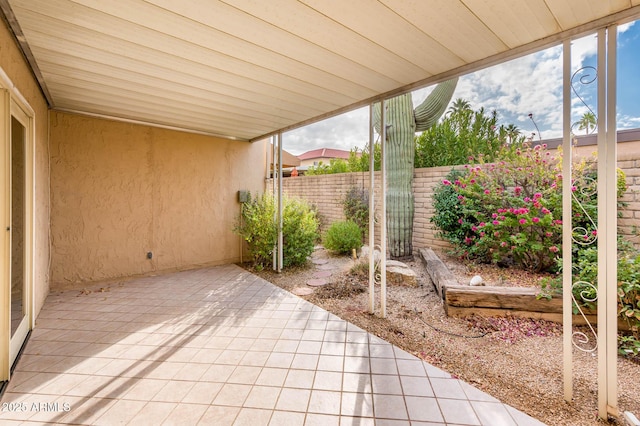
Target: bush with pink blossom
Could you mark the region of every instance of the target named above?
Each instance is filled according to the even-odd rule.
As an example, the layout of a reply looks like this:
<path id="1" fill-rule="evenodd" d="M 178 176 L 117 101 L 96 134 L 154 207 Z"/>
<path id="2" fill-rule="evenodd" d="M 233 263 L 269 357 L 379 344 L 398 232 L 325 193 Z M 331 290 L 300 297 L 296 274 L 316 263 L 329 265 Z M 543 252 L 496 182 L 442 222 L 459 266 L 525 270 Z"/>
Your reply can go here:
<path id="1" fill-rule="evenodd" d="M 484 163 L 481 158 L 476 164 L 465 166 L 466 172 L 462 174 L 458 173 L 453 180 L 444 180 L 442 185 L 452 196 L 457 217 L 448 220 L 465 230 L 464 235 L 440 228 L 443 237 L 453 244 L 457 253 L 474 258 L 536 271 L 552 271 L 557 268 L 556 260 L 560 255 L 562 243 L 562 192 L 561 153 L 552 154 L 544 144 L 531 147 L 525 146 L 514 151 L 509 150 L 495 163 Z M 595 181 L 594 161 L 584 160 L 574 166 L 572 227 L 576 230 L 573 237 L 585 243 L 596 239 L 597 201 L 594 189 Z M 436 212 L 433 222 L 438 226 L 441 213 L 436 202 Z M 624 175 L 619 175 L 619 191 L 624 192 Z M 448 238 L 448 234 L 456 235 L 456 239 Z M 435 196 L 446 191 L 438 189 Z"/>

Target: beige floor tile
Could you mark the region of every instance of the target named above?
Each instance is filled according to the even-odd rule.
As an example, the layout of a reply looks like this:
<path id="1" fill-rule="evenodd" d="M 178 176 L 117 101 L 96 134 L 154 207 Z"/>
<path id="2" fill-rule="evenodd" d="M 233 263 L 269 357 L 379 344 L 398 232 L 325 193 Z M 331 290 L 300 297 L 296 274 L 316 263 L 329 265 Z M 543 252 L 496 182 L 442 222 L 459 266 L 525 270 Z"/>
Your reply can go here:
<path id="1" fill-rule="evenodd" d="M 270 357 L 271 352 L 261 351 L 248 351 L 244 357 L 243 357 L 239 363 L 240 365 L 253 366 L 259 366 L 261 367 L 265 365 Z"/>
<path id="2" fill-rule="evenodd" d="M 342 372 L 344 369 L 344 356 L 324 355 L 320 355 L 318 361 L 317 370 L 323 371 L 327 371 Z"/>
<path id="3" fill-rule="evenodd" d="M 274 426 L 299 426 L 304 424 L 305 417 L 305 413 L 290 412 L 284 411 L 274 411 L 270 421 L 269 425 Z"/>
<path id="4" fill-rule="evenodd" d="M 172 378 L 176 380 L 197 381 L 209 370 L 209 364 L 191 363 L 186 363 Z"/>
<path id="5" fill-rule="evenodd" d="M 330 415 L 313 413 L 309 413 L 306 417 L 305 426 L 339 426 L 340 422 L 340 417 L 336 415 Z"/>
<path id="6" fill-rule="evenodd" d="M 465 401 L 446 400 L 445 404 L 438 404 L 435 398 L 415 397 L 406 397 L 406 402 L 410 420 L 415 421 L 440 422 L 457 423 L 472 425 L 478 424 L 474 413 L 469 403 Z M 446 411 L 451 411 L 449 420 Z M 460 404 L 448 404 L 455 401 Z M 443 413 L 445 416 L 443 420 Z"/>
<path id="7" fill-rule="evenodd" d="M 374 413 L 376 418 L 395 419 L 408 419 L 407 409 L 406 408 L 404 398 L 401 396 L 397 395 L 373 394 Z"/>
<path id="8" fill-rule="evenodd" d="M 76 424 L 96 424 L 97 420 L 111 408 L 117 401 L 116 399 L 98 398 L 79 398 L 74 401 L 70 396 L 70 411 L 63 419 L 65 423 Z"/>
<path id="9" fill-rule="evenodd" d="M 139 379 L 134 382 L 127 392 L 123 395 L 123 399 L 126 399 L 142 401 L 151 401 L 154 397 L 169 381 L 156 379 Z"/>
<path id="10" fill-rule="evenodd" d="M 332 391 L 312 390 L 308 408 L 308 412 L 312 413 L 329 414 L 333 414 L 340 415 L 341 396 L 341 392 Z"/>
<path id="11" fill-rule="evenodd" d="M 400 378 L 404 395 L 411 396 L 422 396 L 433 397 L 434 395 L 429 379 L 425 377 L 401 376 Z"/>
<path id="12" fill-rule="evenodd" d="M 485 425 L 508 426 L 516 426 L 517 424 L 510 414 L 505 405 L 499 402 L 475 401 L 471 401 L 472 406 L 481 423 Z"/>
<path id="13" fill-rule="evenodd" d="M 88 378 L 89 377 L 85 375 L 67 374 L 59 374 L 54 378 L 44 385 L 38 389 L 38 393 L 42 394 L 53 395 L 63 395 Z"/>
<path id="14" fill-rule="evenodd" d="M 200 381 L 225 382 L 233 372 L 236 366 L 232 365 L 222 365 L 214 364 L 210 365 L 206 372 L 201 376 Z"/>
<path id="15" fill-rule="evenodd" d="M 286 379 L 288 373 L 287 369 L 278 368 L 274 368 L 264 367 L 261 371 L 255 383 L 257 385 L 271 386 L 275 386 L 282 387 Z"/>
<path id="16" fill-rule="evenodd" d="M 305 412 L 307 411 L 307 409 L 311 391 L 307 389 L 282 388 L 276 407 L 277 410 Z"/>
<path id="17" fill-rule="evenodd" d="M 342 372 L 316 371 L 315 375 L 315 379 L 313 385 L 313 389 L 323 390 L 340 391 L 342 388 Z"/>
<path id="18" fill-rule="evenodd" d="M 223 387 L 223 383 L 207 382 L 196 382 L 189 390 L 182 400 L 181 402 L 196 404 L 210 404 L 218 395 Z"/>
<path id="19" fill-rule="evenodd" d="M 130 422 L 131 425 L 159 425 L 163 423 L 177 406 L 177 403 L 159 402 L 148 402 L 132 419 Z"/>
<path id="20" fill-rule="evenodd" d="M 237 366 L 233 372 L 226 381 L 228 383 L 247 384 L 251 385 L 255 383 L 259 376 L 262 370 L 262 367 L 250 366 Z"/>
<path id="21" fill-rule="evenodd" d="M 190 362 L 195 363 L 200 363 L 209 364 L 213 363 L 222 352 L 222 349 L 216 349 L 202 348 L 204 349 L 199 349 Z"/>
<path id="22" fill-rule="evenodd" d="M 372 394 L 360 393 L 343 392 L 341 398 L 341 410 L 340 414 L 344 416 L 367 417 L 373 417 L 374 413 L 373 406 L 373 398 Z"/>
<path id="23" fill-rule="evenodd" d="M 400 375 L 426 377 L 426 373 L 424 369 L 422 361 L 416 359 L 412 360 L 402 359 L 396 359 L 396 364 Z"/>
<path id="24" fill-rule="evenodd" d="M 240 411 L 240 407 L 212 406 L 207 408 L 204 414 L 200 420 L 199 424 L 203 425 L 211 425 L 222 426 L 233 425 Z"/>
<path id="25" fill-rule="evenodd" d="M 250 385 L 236 384 L 224 384 L 222 388 L 213 401 L 214 405 L 242 406 L 248 395 L 252 387 Z"/>
<path id="26" fill-rule="evenodd" d="M 126 424 L 130 422 L 130 420 L 138 414 L 146 404 L 147 402 L 126 400 L 117 400 L 114 404 L 109 407 L 97 420 L 94 424 L 97 426 L 103 426 L 101 425 L 110 426 L 120 424 Z"/>
<path id="27" fill-rule="evenodd" d="M 460 381 L 456 379 L 434 378 L 431 378 L 430 382 L 435 396 L 439 398 L 466 400 L 468 399 L 460 384 Z"/>
<path id="28" fill-rule="evenodd" d="M 208 405 L 182 403 L 177 405 L 164 421 L 161 426 L 173 426 L 196 425 L 201 419 L 209 407 Z M 215 424 L 215 423 L 203 421 L 203 425 L 211 424 Z"/>
<path id="29" fill-rule="evenodd" d="M 312 370 L 301 370 L 291 369 L 288 373 L 284 386 L 293 388 L 312 389 L 316 372 Z"/>
<path id="30" fill-rule="evenodd" d="M 152 399 L 153 401 L 168 402 L 181 402 L 184 398 L 194 386 L 196 382 L 184 381 L 172 381 L 167 382 L 164 387 L 157 392 Z"/>
<path id="31" fill-rule="evenodd" d="M 316 370 L 319 358 L 319 355 L 311 354 L 304 354 L 296 353 L 291 364 L 291 368 L 300 369 Z"/>
<path id="32" fill-rule="evenodd" d="M 396 360 L 392 358 L 375 358 L 371 357 L 369 361 L 370 361 L 371 374 L 382 374 L 397 375 L 398 373 L 396 364 Z"/>
<path id="33" fill-rule="evenodd" d="M 293 361 L 295 355 L 294 353 L 276 352 L 272 352 L 266 362 L 264 367 L 286 368 L 290 367 Z"/>
<path id="34" fill-rule="evenodd" d="M 274 409 L 280 393 L 280 388 L 265 386 L 254 386 L 249 393 L 244 403 L 244 407 L 267 409 L 271 410 Z"/>
<path id="35" fill-rule="evenodd" d="M 479 425 L 481 424 L 475 413 L 469 401 L 454 400 L 438 398 L 437 403 L 446 423 L 453 423 L 469 425 Z M 407 397 L 407 403 L 411 420 L 423 420 L 436 421 L 437 419 L 435 414 L 436 410 L 432 407 L 432 403 L 427 401 L 435 401 L 435 398 L 430 398 L 426 401 L 425 398 Z M 492 424 L 497 424 L 497 422 L 492 422 Z"/>
<path id="36" fill-rule="evenodd" d="M 367 374 L 353 373 L 349 373 L 345 372 L 343 376 L 342 392 L 372 393 L 371 375 Z"/>

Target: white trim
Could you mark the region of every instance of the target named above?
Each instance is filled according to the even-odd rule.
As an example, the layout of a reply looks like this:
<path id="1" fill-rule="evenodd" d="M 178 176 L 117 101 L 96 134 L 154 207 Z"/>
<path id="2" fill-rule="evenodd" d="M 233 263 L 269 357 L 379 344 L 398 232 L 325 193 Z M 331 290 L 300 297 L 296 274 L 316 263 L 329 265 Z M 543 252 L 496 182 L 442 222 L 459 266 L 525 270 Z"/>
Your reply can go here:
<path id="1" fill-rule="evenodd" d="M 277 187 L 278 195 L 278 221 L 277 225 L 278 231 L 278 240 L 277 244 L 278 250 L 277 257 L 278 255 L 278 263 L 277 272 L 281 272 L 283 267 L 283 182 L 282 155 L 283 155 L 282 142 L 282 133 L 278 133 L 277 137 L 278 141 L 278 189 Z"/>
<path id="2" fill-rule="evenodd" d="M 380 295 L 381 311 L 380 313 L 382 318 L 386 317 L 387 294 L 386 281 L 386 267 L 387 245 L 387 217 L 386 195 L 387 191 L 386 158 L 385 152 L 386 140 L 386 111 L 385 100 L 381 100 L 381 107 L 380 131 L 381 141 L 381 200 L 380 241 L 380 266 L 381 286 Z"/>
<path id="3" fill-rule="evenodd" d="M 4 71 L 1 67 L 0 69 L 0 88 L 5 87 L 10 93 L 12 98 L 16 100 L 20 106 L 24 109 L 27 115 L 31 117 L 35 117 L 35 112 L 30 105 L 26 99 Z"/>
<path id="4" fill-rule="evenodd" d="M 8 214 L 10 203 L 10 192 L 2 188 L 3 194 L 0 198 L 0 230 L 2 234 L 0 241 L 0 284 L 0 319 L 0 381 L 9 380 L 11 363 L 10 358 L 10 339 L 11 335 L 10 314 L 11 310 L 10 301 L 10 234 L 2 229 L 10 225 L 10 218 Z M 11 123 L 10 90 L 5 88 L 0 88 L 0 140 L 5 146 L 0 146 L 0 171 L 5 175 L 0 178 L 3 184 L 10 178 L 6 165 L 8 161 L 9 152 L 8 147 L 10 139 L 10 127 Z"/>
<path id="5" fill-rule="evenodd" d="M 572 196 L 571 188 L 572 184 L 572 156 L 571 131 L 571 42 L 566 40 L 563 45 L 563 131 L 562 192 L 563 208 L 562 212 L 563 224 L 563 240 L 562 244 L 563 262 L 563 354 L 563 370 L 564 398 L 568 403 L 573 399 L 573 374 L 572 369 L 573 365 L 572 320 Z"/>
<path id="6" fill-rule="evenodd" d="M 0 107 L 0 122 L 5 129 L 0 129 L 0 138 L 5 146 L 0 157 L 0 167 L 5 169 L 2 185 L 11 185 L 11 117 L 16 117 L 24 127 L 25 134 L 24 159 L 24 252 L 23 277 L 25 289 L 23 297 L 26 318 L 13 335 L 26 337 L 27 332 L 35 327 L 35 213 L 35 112 L 25 98 L 0 67 L 0 92 L 4 92 Z M 10 322 L 11 308 L 11 232 L 3 232 L 0 254 L 0 278 L 8 287 L 0 290 L 0 306 L 4 313 L 0 319 L 0 380 L 8 380 L 10 376 L 10 368 L 24 340 L 11 340 L 11 326 Z M 5 188 L 0 208 L 1 228 L 11 228 L 11 191 Z"/>
<path id="7" fill-rule="evenodd" d="M 598 31 L 598 59 L 597 73 L 598 80 L 597 97 L 598 109 L 598 165 L 597 169 L 598 179 L 597 185 L 598 195 L 598 248 L 598 309 L 597 313 L 598 327 L 598 416 L 606 420 L 609 414 L 618 416 L 617 398 L 617 195 L 615 116 L 615 84 L 616 34 L 617 28 L 615 26 Z"/>
<path id="8" fill-rule="evenodd" d="M 369 109 L 369 259 L 369 312 L 373 315 L 375 306 L 375 257 L 374 253 L 375 243 L 375 202 L 374 198 L 375 194 L 375 162 L 374 153 L 375 149 L 374 132 L 374 117 L 373 104 L 369 104 Z"/>

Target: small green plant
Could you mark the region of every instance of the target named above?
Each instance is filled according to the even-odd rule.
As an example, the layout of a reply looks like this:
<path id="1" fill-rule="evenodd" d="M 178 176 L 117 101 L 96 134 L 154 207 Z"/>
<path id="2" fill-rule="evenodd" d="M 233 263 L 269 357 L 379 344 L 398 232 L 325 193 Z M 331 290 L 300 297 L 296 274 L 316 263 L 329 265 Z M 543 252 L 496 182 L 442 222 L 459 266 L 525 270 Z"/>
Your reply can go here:
<path id="1" fill-rule="evenodd" d="M 369 196 L 368 191 L 352 185 L 347 192 L 343 201 L 343 209 L 346 219 L 354 222 L 365 232 L 367 232 L 369 223 Z"/>
<path id="2" fill-rule="evenodd" d="M 272 255 L 277 236 L 277 229 L 274 221 L 275 209 L 275 204 L 272 196 L 265 193 L 252 199 L 250 195 L 250 201 L 242 205 L 241 219 L 235 226 L 234 231 L 240 235 L 248 244 L 249 253 L 253 260 L 254 265 L 260 269 L 265 265 L 272 261 Z"/>
<path id="3" fill-rule="evenodd" d="M 328 165 L 320 161 L 318 165 L 310 166 L 305 173 L 307 175 L 317 175 L 330 174 L 345 173 L 350 172 L 349 166 L 348 162 L 342 159 L 331 159 Z"/>
<path id="4" fill-rule="evenodd" d="M 618 351 L 619 355 L 631 357 L 640 357 L 640 341 L 636 336 L 630 335 L 618 334 Z"/>
<path id="5" fill-rule="evenodd" d="M 360 248 L 362 243 L 362 231 L 356 223 L 352 221 L 344 221 L 342 222 L 334 222 L 325 233 L 323 240 L 323 244 L 326 249 L 334 252 L 347 254 L 352 252 L 352 250 Z"/>
<path id="6" fill-rule="evenodd" d="M 247 243 L 255 267 L 261 269 L 272 262 L 273 251 L 276 243 L 277 235 L 277 228 L 274 219 L 276 209 L 274 198 L 266 193 L 261 196 L 251 198 L 249 202 L 243 204 L 241 218 L 234 229 Z M 311 253 L 318 238 L 318 220 L 314 211 L 305 200 L 286 197 L 283 201 L 283 267 L 304 264 Z"/>
<path id="7" fill-rule="evenodd" d="M 285 198 L 283 209 L 283 266 L 298 265 L 304 264 L 313 251 L 315 244 L 319 237 L 318 230 L 319 222 L 314 211 L 308 203 L 304 200 L 296 198 Z"/>
<path id="8" fill-rule="evenodd" d="M 433 197 L 435 213 L 430 220 L 435 225 L 438 230 L 438 236 L 451 243 L 455 249 L 462 247 L 467 248 L 468 244 L 464 244 L 473 234 L 471 227 L 476 223 L 473 215 L 466 214 L 463 210 L 463 206 L 456 190 L 455 186 L 448 184 L 441 184 L 436 187 Z M 446 177 L 444 183 L 457 182 L 467 173 L 462 170 L 452 170 Z"/>

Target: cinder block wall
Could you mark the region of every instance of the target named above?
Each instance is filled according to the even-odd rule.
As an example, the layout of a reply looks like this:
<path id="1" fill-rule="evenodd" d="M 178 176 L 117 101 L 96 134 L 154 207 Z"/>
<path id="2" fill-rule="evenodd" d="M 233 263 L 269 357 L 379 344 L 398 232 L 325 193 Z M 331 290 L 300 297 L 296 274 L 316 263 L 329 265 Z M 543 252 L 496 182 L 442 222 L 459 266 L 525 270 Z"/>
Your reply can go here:
<path id="1" fill-rule="evenodd" d="M 627 190 L 622 200 L 627 205 L 620 210 L 620 215 L 618 219 L 618 230 L 619 234 L 624 236 L 637 245 L 640 243 L 639 231 L 640 221 L 640 157 L 640 153 L 618 155 L 618 167 L 623 170 L 626 176 Z"/>
<path id="2" fill-rule="evenodd" d="M 285 194 L 306 199 L 316 207 L 321 217 L 323 231 L 334 221 L 345 220 L 342 203 L 349 188 L 355 186 L 369 190 L 369 177 L 368 173 L 349 173 L 289 178 L 283 179 L 283 190 Z M 450 245 L 437 237 L 437 231 L 430 221 L 435 212 L 432 197 L 437 184 L 454 168 L 452 166 L 415 169 L 414 176 L 415 215 L 413 241 L 414 247 L 446 248 Z M 618 222 L 619 233 L 627 238 L 635 244 L 640 244 L 640 238 L 636 235 L 640 230 L 640 203 L 640 153 L 625 153 L 619 156 L 618 167 L 625 171 L 628 189 L 622 200 L 628 205 L 620 211 Z M 375 172 L 376 211 L 379 207 L 380 193 L 380 172 Z"/>
<path id="3" fill-rule="evenodd" d="M 342 203 L 347 193 L 352 186 L 368 190 L 370 185 L 368 172 L 366 173 L 348 173 L 313 176 L 303 176 L 283 179 L 283 192 L 288 196 L 293 196 L 305 199 L 315 206 L 320 216 L 323 232 L 332 222 L 345 220 Z M 449 247 L 448 243 L 436 237 L 436 230 L 430 220 L 434 213 L 432 195 L 437 183 L 441 181 L 453 168 L 449 166 L 444 167 L 415 169 L 414 176 L 415 212 L 413 243 L 414 247 Z M 374 172 L 376 214 L 379 219 L 380 193 L 380 172 Z M 376 234 L 380 233 L 376 228 Z M 270 182 L 267 187 L 271 187 Z"/>

